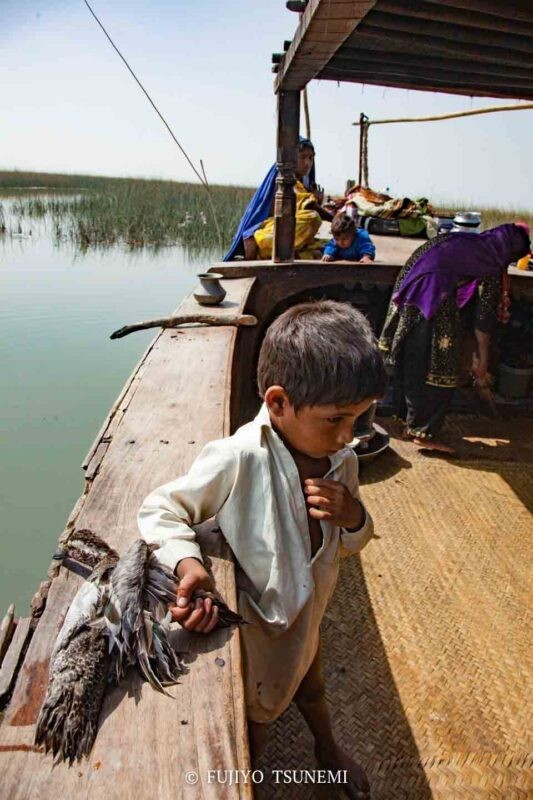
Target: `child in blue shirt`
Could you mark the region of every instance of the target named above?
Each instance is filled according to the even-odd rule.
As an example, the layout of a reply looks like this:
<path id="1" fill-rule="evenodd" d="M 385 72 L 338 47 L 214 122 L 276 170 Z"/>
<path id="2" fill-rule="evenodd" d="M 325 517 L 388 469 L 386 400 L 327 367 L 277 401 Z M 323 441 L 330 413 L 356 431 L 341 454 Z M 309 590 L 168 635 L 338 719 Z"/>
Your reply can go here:
<path id="1" fill-rule="evenodd" d="M 334 217 L 331 226 L 333 237 L 329 243 L 325 246 L 322 261 L 329 262 L 337 260 L 348 260 L 363 263 L 371 263 L 375 257 L 375 247 L 367 231 L 357 227 L 356 222 L 353 218 L 341 212 Z"/>

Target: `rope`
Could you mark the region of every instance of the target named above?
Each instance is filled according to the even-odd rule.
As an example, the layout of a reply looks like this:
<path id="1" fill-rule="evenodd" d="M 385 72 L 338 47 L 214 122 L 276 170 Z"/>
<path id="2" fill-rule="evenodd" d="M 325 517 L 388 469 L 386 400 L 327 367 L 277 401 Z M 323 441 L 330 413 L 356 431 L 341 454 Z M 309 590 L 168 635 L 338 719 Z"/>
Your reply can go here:
<path id="1" fill-rule="evenodd" d="M 533 109 L 533 103 L 528 103 L 524 104 L 490 107 L 479 109 L 469 110 L 461 112 L 457 112 L 444 115 L 424 117 L 402 118 L 397 118 L 374 120 L 370 123 L 367 118 L 365 124 L 373 124 L 371 125 L 382 124 L 412 122 L 416 122 L 437 121 L 458 118 L 462 117 L 496 112 Z M 358 122 L 353 122 L 354 127 L 362 124 L 361 120 Z"/>
<path id="2" fill-rule="evenodd" d="M 212 199 L 209 185 L 205 176 L 205 172 L 201 161 L 201 167 L 204 174 L 201 175 L 176 137 L 170 126 L 131 67 L 114 42 L 92 8 L 87 0 L 83 0 L 89 11 L 120 58 L 142 91 L 168 131 L 171 137 L 185 158 L 202 185 L 206 190 L 220 244 L 223 249 L 223 241 Z"/>

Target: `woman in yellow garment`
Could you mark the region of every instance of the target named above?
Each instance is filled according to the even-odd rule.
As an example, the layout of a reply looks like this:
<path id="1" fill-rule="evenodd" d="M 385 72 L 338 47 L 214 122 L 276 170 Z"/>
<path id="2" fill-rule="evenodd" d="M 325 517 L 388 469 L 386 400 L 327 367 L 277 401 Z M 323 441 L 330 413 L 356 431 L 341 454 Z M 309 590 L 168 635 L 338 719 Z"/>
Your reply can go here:
<path id="1" fill-rule="evenodd" d="M 320 206 L 323 195 L 312 179 L 309 189 L 304 185 L 304 181 L 313 170 L 315 152 L 312 143 L 308 140 L 303 139 L 300 143 L 297 164 L 295 190 L 296 198 L 295 255 L 299 258 L 308 258 L 321 257 L 321 253 L 317 253 L 317 248 L 326 243 L 315 238 L 323 220 L 331 221 L 332 215 Z M 274 230 L 274 216 L 269 216 L 259 227 L 249 239 L 244 239 L 245 254 L 249 251 L 251 258 L 268 259 L 272 257 Z"/>
<path id="2" fill-rule="evenodd" d="M 315 238 L 322 220 L 332 220 L 332 215 L 321 207 L 323 192 L 315 185 L 314 164 L 314 148 L 310 140 L 300 137 L 295 189 L 296 197 L 296 216 L 295 249 L 298 258 L 321 258 L 321 252 L 317 248 L 327 243 Z M 243 258 L 250 260 L 260 259 L 268 259 L 272 258 L 274 224 L 273 211 L 277 168 L 274 163 L 247 206 L 230 247 L 222 260 L 227 261 Z"/>

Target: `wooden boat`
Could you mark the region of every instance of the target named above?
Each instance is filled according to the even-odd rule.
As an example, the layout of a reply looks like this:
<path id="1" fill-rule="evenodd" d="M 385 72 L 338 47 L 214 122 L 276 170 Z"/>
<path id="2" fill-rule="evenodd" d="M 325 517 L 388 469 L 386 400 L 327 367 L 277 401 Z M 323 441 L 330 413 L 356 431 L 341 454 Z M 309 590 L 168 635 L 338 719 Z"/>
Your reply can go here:
<path id="1" fill-rule="evenodd" d="M 340 742 L 366 763 L 378 798 L 516 798 L 528 796 L 525 687 L 529 654 L 520 627 L 528 573 L 521 540 L 530 525 L 526 507 L 531 498 L 531 420 L 485 421 L 453 421 L 461 455 L 458 463 L 429 462 L 397 440 L 391 455 L 366 472 L 365 499 L 375 517 L 380 540 L 343 567 L 338 593 L 323 625 L 332 656 L 325 666 Z M 383 56 L 383 68 L 372 62 L 376 83 L 531 98 L 533 80 L 512 81 L 514 61 L 489 53 L 480 40 L 506 37 L 510 49 L 523 38 L 521 25 L 533 26 L 532 11 L 516 1 L 501 8 L 489 0 L 474 4 L 459 2 L 411 4 L 386 0 L 353 3 L 310 0 L 278 72 L 280 178 L 278 184 L 275 262 L 216 263 L 211 270 L 223 273 L 226 301 L 209 312 L 222 320 L 239 313 L 253 314 L 259 322 L 254 327 L 191 326 L 159 332 L 139 362 L 104 423 L 83 464 L 86 484 L 61 536 L 89 527 L 121 552 L 137 534 L 136 513 L 143 498 L 154 487 L 184 472 L 207 441 L 227 435 L 252 417 L 258 405 L 254 379 L 255 360 L 266 326 L 287 306 L 310 296 L 340 296 L 355 292 L 371 314 L 384 307 L 400 265 L 419 242 L 377 237 L 379 261 L 369 265 L 292 260 L 293 161 L 296 150 L 300 89 L 313 77 L 371 81 L 360 57 L 349 52 L 354 40 L 369 43 L 368 27 L 380 28 L 372 48 Z M 12 800 L 50 800 L 56 796 L 114 800 L 132 794 L 136 799 L 302 797 L 300 785 L 272 781 L 272 769 L 312 768 L 308 742 L 293 709 L 276 725 L 262 780 L 253 781 L 243 773 L 250 768 L 241 673 L 239 631 L 220 630 L 207 637 L 176 631 L 174 645 L 185 653 L 190 671 L 173 691 L 174 701 L 157 694 L 134 675 L 107 695 L 91 758 L 70 768 L 52 764 L 33 744 L 35 722 L 45 693 L 52 645 L 81 579 L 61 568 L 53 567 L 34 598 L 31 616 L 15 628 L 7 618 L 1 634 L 7 646 L 0 673 L 0 698 L 5 709 L 0 727 L 1 798 Z M 399 13 L 403 40 L 417 35 L 428 52 L 439 49 L 441 64 L 423 77 L 414 73 L 413 56 L 405 54 L 405 67 L 390 67 L 380 47 L 390 43 L 390 25 Z M 236 604 L 233 562 L 213 520 L 199 527 L 198 535 L 211 560 L 218 588 L 232 607 Z M 457 48 L 436 43 L 431 32 L 437 12 L 458 37 L 479 39 L 471 48 L 485 63 L 483 76 L 458 73 L 453 64 Z M 176 314 L 198 313 L 192 294 L 183 301 Z M 521 286 L 529 276 L 512 275 Z"/>

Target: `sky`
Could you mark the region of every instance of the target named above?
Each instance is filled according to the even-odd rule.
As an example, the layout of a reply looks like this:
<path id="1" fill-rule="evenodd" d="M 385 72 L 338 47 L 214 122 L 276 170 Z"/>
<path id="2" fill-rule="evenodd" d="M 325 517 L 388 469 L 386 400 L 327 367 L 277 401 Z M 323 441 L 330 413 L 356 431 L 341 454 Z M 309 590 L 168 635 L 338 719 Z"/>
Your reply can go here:
<path id="1" fill-rule="evenodd" d="M 195 180 L 186 161 L 81 0 L 0 0 L 0 73 L 3 77 L 3 112 L 0 127 L 0 169 L 11 169 Z M 202 158 L 210 182 L 257 186 L 275 157 L 276 107 L 270 59 L 294 33 L 299 17 L 285 9 L 285 0 L 90 0 L 93 8 L 153 98 L 195 164 Z M 400 196 L 425 196 L 434 201 L 533 209 L 533 109 L 434 123 L 375 126 L 369 133 L 369 174 L 371 187 Z M 512 102 L 351 84 L 313 81 L 309 87 L 312 135 L 317 155 L 317 178 L 329 194 L 342 193 L 347 178 L 356 178 L 358 158 L 358 129 L 352 125 L 362 111 L 372 118 L 434 115 Z"/>

